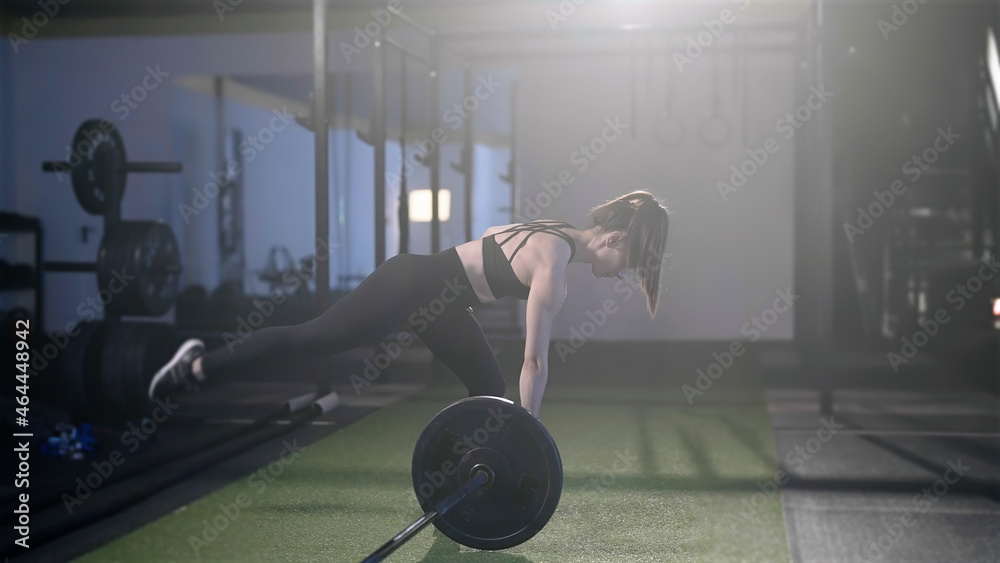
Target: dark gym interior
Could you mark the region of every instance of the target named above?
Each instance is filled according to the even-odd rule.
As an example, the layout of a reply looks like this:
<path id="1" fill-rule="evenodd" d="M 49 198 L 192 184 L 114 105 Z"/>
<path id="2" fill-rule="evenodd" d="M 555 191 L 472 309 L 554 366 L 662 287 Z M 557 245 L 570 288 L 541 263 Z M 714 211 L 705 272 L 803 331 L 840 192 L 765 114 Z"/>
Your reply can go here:
<path id="1" fill-rule="evenodd" d="M 390 561 L 515 562 L 1000 562 L 1000 200 L 1000 4 L 987 1 L 914 0 L 668 1 L 584 0 L 3 0 L 0 57 L 0 297 L 4 427 L 10 446 L 3 484 L 3 561 L 362 561 L 415 519 L 422 524 L 391 547 Z M 366 345 L 317 357 L 275 357 L 151 400 L 151 379 L 185 340 L 200 339 L 209 350 L 244 346 L 263 328 L 305 324 L 348 296 L 380 266 L 399 254 L 429 255 L 482 237 L 489 227 L 548 219 L 588 228 L 588 210 L 632 190 L 648 190 L 670 211 L 654 318 L 633 278 L 599 279 L 583 264 L 567 265 L 566 296 L 551 323 L 545 393 L 537 419 L 525 411 L 501 431 L 505 447 L 473 449 L 437 490 L 435 439 L 502 403 L 467 401 L 462 381 L 407 326 Z M 472 309 L 504 373 L 507 399 L 520 406 L 529 320 L 526 300 L 505 297 Z M 420 517 L 454 488 L 455 506 Z"/>

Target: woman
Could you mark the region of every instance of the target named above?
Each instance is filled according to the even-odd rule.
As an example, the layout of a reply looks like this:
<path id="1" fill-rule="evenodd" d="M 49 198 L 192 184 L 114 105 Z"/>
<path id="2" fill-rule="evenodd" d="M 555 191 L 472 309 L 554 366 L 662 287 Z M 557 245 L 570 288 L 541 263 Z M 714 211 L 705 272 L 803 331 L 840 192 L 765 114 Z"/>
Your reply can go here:
<path id="1" fill-rule="evenodd" d="M 462 380 L 471 395 L 504 396 L 506 386 L 498 362 L 471 308 L 507 295 L 526 300 L 526 343 L 519 384 L 522 406 L 537 417 L 546 382 L 551 321 L 565 299 L 567 265 L 572 262 L 588 263 L 595 277 L 621 277 L 629 268 L 635 271 L 652 318 L 657 308 L 662 250 L 667 239 L 668 212 L 648 191 L 634 191 L 589 210 L 594 225 L 581 231 L 568 224 L 543 220 L 488 228 L 483 237 L 431 255 L 400 254 L 389 259 L 319 317 L 299 325 L 261 329 L 233 349 L 223 347 L 205 355 L 203 342 L 189 339 L 151 381 L 149 396 L 160 397 L 178 384 L 197 384 L 219 370 L 243 367 L 276 356 L 316 357 L 330 355 L 378 341 L 407 322 L 429 349 Z M 551 236 L 532 236 L 540 232 Z"/>

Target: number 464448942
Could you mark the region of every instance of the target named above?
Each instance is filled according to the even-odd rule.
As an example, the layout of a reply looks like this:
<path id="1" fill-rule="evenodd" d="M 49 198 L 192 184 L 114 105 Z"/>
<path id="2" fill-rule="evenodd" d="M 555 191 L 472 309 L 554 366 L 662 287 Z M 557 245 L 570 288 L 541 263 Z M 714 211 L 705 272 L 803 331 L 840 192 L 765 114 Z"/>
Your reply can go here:
<path id="1" fill-rule="evenodd" d="M 28 392 L 28 361 L 30 357 L 28 340 L 30 325 L 28 320 L 18 320 L 15 324 L 15 333 L 18 339 L 15 345 L 17 351 L 15 357 L 17 363 L 15 367 L 21 373 L 15 377 L 22 384 L 16 387 L 18 393 L 17 402 L 22 407 L 15 409 L 21 417 L 27 417 L 28 410 L 27 405 L 29 401 Z"/>

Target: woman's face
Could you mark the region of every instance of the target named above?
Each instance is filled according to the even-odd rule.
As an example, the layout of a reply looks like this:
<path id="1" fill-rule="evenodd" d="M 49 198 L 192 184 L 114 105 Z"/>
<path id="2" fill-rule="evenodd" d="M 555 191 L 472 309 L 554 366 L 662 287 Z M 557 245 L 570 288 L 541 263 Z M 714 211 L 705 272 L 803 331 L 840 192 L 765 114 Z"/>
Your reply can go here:
<path id="1" fill-rule="evenodd" d="M 602 244 L 597 253 L 597 259 L 592 266 L 592 273 L 596 278 L 613 277 L 622 277 L 626 269 L 628 250 L 628 237 L 620 231 L 613 231 L 602 236 Z"/>

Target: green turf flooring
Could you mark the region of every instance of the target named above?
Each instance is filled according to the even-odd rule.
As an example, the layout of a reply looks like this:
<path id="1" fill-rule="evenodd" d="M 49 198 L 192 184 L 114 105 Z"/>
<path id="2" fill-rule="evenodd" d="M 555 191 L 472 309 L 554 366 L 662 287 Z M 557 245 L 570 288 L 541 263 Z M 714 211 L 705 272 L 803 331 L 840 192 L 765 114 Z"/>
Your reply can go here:
<path id="1" fill-rule="evenodd" d="M 548 390 L 540 417 L 559 445 L 564 465 L 564 486 L 559 507 L 547 526 L 530 541 L 503 552 L 476 552 L 455 543 L 429 527 L 389 557 L 392 561 L 535 562 L 673 561 L 719 563 L 789 561 L 787 540 L 779 496 L 758 494 L 758 484 L 772 479 L 776 468 L 771 432 L 762 393 L 713 390 L 712 399 L 690 408 L 676 389 L 559 387 Z M 433 388 L 411 399 L 392 405 L 305 449 L 268 482 L 253 473 L 176 512 L 83 557 L 78 561 L 289 561 L 358 561 L 420 515 L 409 477 L 412 448 L 421 429 L 436 412 L 463 394 L 459 388 Z M 199 544 L 192 538 L 204 539 L 205 520 L 227 525 L 211 541 Z M 240 501 L 245 505 L 234 518 L 224 518 L 221 506 Z"/>

